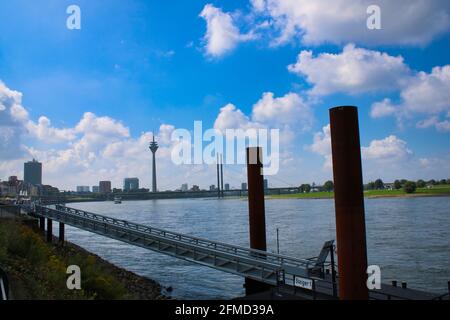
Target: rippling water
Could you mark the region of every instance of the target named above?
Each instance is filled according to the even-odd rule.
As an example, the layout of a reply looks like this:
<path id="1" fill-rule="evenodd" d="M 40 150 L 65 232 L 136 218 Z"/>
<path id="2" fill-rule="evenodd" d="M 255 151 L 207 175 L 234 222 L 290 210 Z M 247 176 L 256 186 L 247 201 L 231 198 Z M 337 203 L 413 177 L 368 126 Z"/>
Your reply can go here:
<path id="1" fill-rule="evenodd" d="M 388 282 L 395 280 L 408 282 L 408 287 L 438 292 L 447 292 L 447 282 L 450 278 L 450 197 L 438 197 L 434 198 L 410 198 L 366 199 L 366 218 L 368 253 L 369 264 L 378 264 L 382 270 L 382 282 Z M 111 202 L 81 203 L 70 204 L 72 207 L 152 226 L 242 246 L 249 246 L 248 227 L 248 208 L 246 200 L 236 199 L 219 200 L 215 199 L 181 199 L 169 200 L 131 201 L 116 205 Z M 243 278 L 153 252 L 67 226 L 66 230 L 67 240 L 79 245 L 113 263 L 136 273 L 153 279 L 165 286 L 170 286 L 174 289 L 172 295 L 177 298 L 204 299 L 231 298 L 244 294 L 243 286 Z M 317 256 L 325 240 L 335 239 L 334 206 L 333 200 L 294 200 L 266 200 L 266 209 L 268 251 L 276 252 L 276 228 L 280 229 L 280 253 L 300 258 Z"/>

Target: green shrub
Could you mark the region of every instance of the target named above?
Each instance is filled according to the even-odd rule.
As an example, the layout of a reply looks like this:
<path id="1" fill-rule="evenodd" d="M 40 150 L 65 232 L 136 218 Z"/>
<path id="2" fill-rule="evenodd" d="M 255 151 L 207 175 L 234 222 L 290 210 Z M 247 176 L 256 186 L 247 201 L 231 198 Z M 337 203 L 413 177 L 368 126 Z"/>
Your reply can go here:
<path id="1" fill-rule="evenodd" d="M 91 274 L 93 275 L 87 275 L 87 279 L 83 282 L 83 287 L 85 291 L 93 296 L 97 300 L 113 300 L 123 298 L 126 293 L 124 288 L 114 279 L 110 276 L 106 275 Z"/>
<path id="2" fill-rule="evenodd" d="M 27 285 L 28 294 L 35 299 L 54 299 L 58 300 L 69 299 L 119 299 L 130 298 L 124 286 L 114 277 L 110 271 L 99 264 L 94 256 L 82 252 L 74 254 L 74 250 L 68 250 L 47 244 L 41 236 L 30 228 L 15 222 L 0 221 L 0 263 L 9 265 L 10 269 L 14 270 Z M 68 265 L 78 265 L 81 270 L 82 290 L 68 290 L 66 286 L 67 275 L 66 270 Z"/>
<path id="3" fill-rule="evenodd" d="M 411 181 L 407 181 L 403 186 L 404 192 L 410 194 L 415 192 L 416 190 L 416 183 L 415 183 Z"/>

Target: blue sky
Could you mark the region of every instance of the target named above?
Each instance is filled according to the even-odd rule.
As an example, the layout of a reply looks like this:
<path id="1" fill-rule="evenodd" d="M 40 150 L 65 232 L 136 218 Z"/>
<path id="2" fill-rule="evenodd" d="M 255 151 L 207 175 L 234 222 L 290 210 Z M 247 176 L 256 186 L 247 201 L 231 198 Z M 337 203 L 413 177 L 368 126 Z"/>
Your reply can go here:
<path id="1" fill-rule="evenodd" d="M 0 1 L 0 80 L 8 90 L 21 93 L 20 105 L 28 112 L 24 130 L 15 132 L 14 144 L 22 146 L 16 157 L 9 155 L 0 167 L 1 179 L 14 174 L 21 176 L 22 160 L 34 156 L 50 163 L 46 182 L 68 189 L 80 184 L 94 185 L 97 180 L 111 179 L 118 185 L 125 175 L 138 175 L 147 187 L 150 181 L 150 168 L 145 162 L 132 164 L 137 154 L 124 159 L 121 168 L 104 159 L 107 145 L 122 143 L 133 148 L 153 130 L 161 136 L 162 147 L 170 148 L 163 126 L 192 129 L 194 120 L 202 120 L 204 127 L 221 126 L 217 121 L 221 108 L 230 103 L 247 116 L 250 122 L 258 122 L 258 115 L 252 116 L 253 107 L 267 91 L 273 93 L 274 99 L 293 93 L 300 97 L 312 115 L 308 126 L 302 121 L 288 124 L 295 138 L 282 146 L 289 168 L 280 172 L 279 179 L 295 185 L 304 182 L 320 182 L 331 177 L 326 147 L 312 146 L 327 139 L 324 129 L 328 123 L 328 108 L 338 105 L 358 105 L 360 118 L 361 143 L 366 149 L 365 179 L 426 178 L 450 178 L 450 142 L 449 138 L 450 102 L 433 101 L 434 92 L 417 107 L 401 96 L 425 87 L 445 97 L 445 89 L 450 89 L 446 70 L 440 68 L 432 79 L 432 68 L 450 65 L 449 2 L 435 0 L 412 9 L 413 4 L 391 4 L 380 0 L 383 31 L 358 30 L 353 27 L 364 29 L 367 15 L 359 9 L 369 5 L 367 1 L 336 1 L 335 17 L 347 15 L 336 9 L 354 10 L 354 16 L 319 23 L 324 17 L 319 10 L 322 2 L 326 11 L 326 1 L 320 1 L 316 10 L 309 11 L 304 4 L 281 0 L 227 1 L 81 1 L 46 0 L 38 1 Z M 330 68 L 316 69 L 320 66 L 332 66 L 337 62 L 336 69 L 347 67 L 351 70 L 373 64 L 379 72 L 371 79 L 355 79 L 362 83 L 332 84 L 327 82 L 335 75 Z M 167 188 L 174 188 L 189 180 L 204 187 L 214 183 L 209 169 L 178 168 L 179 180 L 167 183 Z M 93 143 L 83 151 L 76 144 L 86 145 L 99 138 L 99 132 L 91 133 L 96 120 L 107 118 L 113 122 L 116 138 L 103 144 Z M 66 7 L 76 3 L 81 9 L 81 30 L 66 29 Z M 340 60 L 318 58 L 325 53 L 340 57 L 349 43 L 349 52 L 361 57 L 366 64 L 352 64 L 351 56 Z M 48 144 L 49 129 L 74 131 L 74 137 L 56 138 L 54 143 Z M 42 115 L 51 121 L 45 134 L 32 132 Z M 288 70 L 302 51 L 311 51 L 312 59 L 299 62 L 297 71 Z M 96 115 L 89 128 L 75 129 L 87 111 Z M 374 104 L 389 99 L 381 116 L 373 116 Z M 62 173 L 81 172 L 80 181 L 70 177 L 64 183 L 58 180 Z M 160 180 L 170 176 L 171 166 L 162 164 Z M 275 128 L 286 124 L 264 118 L 264 125 Z M 406 7 L 412 10 L 410 21 L 401 16 Z M 9 153 L 10 139 L 4 143 L 2 154 Z M 393 85 L 383 85 L 384 76 L 391 78 Z M 141 150 L 146 154 L 142 161 L 148 161 L 148 150 Z M 377 65 L 393 64 L 385 70 Z M 422 16 L 437 15 L 432 21 Z M 118 126 L 128 129 L 129 135 L 122 131 Z M 272 185 L 282 185 L 274 178 Z M 378 59 L 376 53 L 388 55 Z M 403 62 L 395 61 L 398 56 L 403 57 Z M 325 38 L 331 29 L 333 37 Z M 102 170 L 102 177 L 93 174 Z"/>

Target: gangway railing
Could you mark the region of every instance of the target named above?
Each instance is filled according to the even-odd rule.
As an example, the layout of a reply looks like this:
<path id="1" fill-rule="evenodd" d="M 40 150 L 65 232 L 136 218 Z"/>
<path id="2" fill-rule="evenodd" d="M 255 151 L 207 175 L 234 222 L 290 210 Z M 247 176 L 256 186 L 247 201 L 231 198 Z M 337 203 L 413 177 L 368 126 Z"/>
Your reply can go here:
<path id="1" fill-rule="evenodd" d="M 54 208 L 36 205 L 34 211 L 37 216 L 51 219 L 69 225 L 105 236 L 148 249 L 231 273 L 273 285 L 277 285 L 277 275 L 282 269 L 286 283 L 293 283 L 296 276 L 305 276 L 314 265 L 314 261 L 306 260 L 268 252 L 243 247 L 205 239 L 136 223 L 59 205 Z"/>

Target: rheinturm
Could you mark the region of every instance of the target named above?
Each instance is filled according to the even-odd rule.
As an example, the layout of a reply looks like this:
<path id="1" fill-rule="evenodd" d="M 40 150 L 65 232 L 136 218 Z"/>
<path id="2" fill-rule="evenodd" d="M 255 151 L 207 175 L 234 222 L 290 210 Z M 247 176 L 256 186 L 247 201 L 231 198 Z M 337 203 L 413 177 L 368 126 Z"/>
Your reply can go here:
<path id="1" fill-rule="evenodd" d="M 153 133 L 153 141 L 151 142 L 149 147 L 152 153 L 153 158 L 152 169 L 152 175 L 153 173 L 152 180 L 152 192 L 156 193 L 157 192 L 157 188 L 156 169 L 156 159 L 155 154 L 159 147 L 156 141 L 155 142 L 155 137 Z"/>

